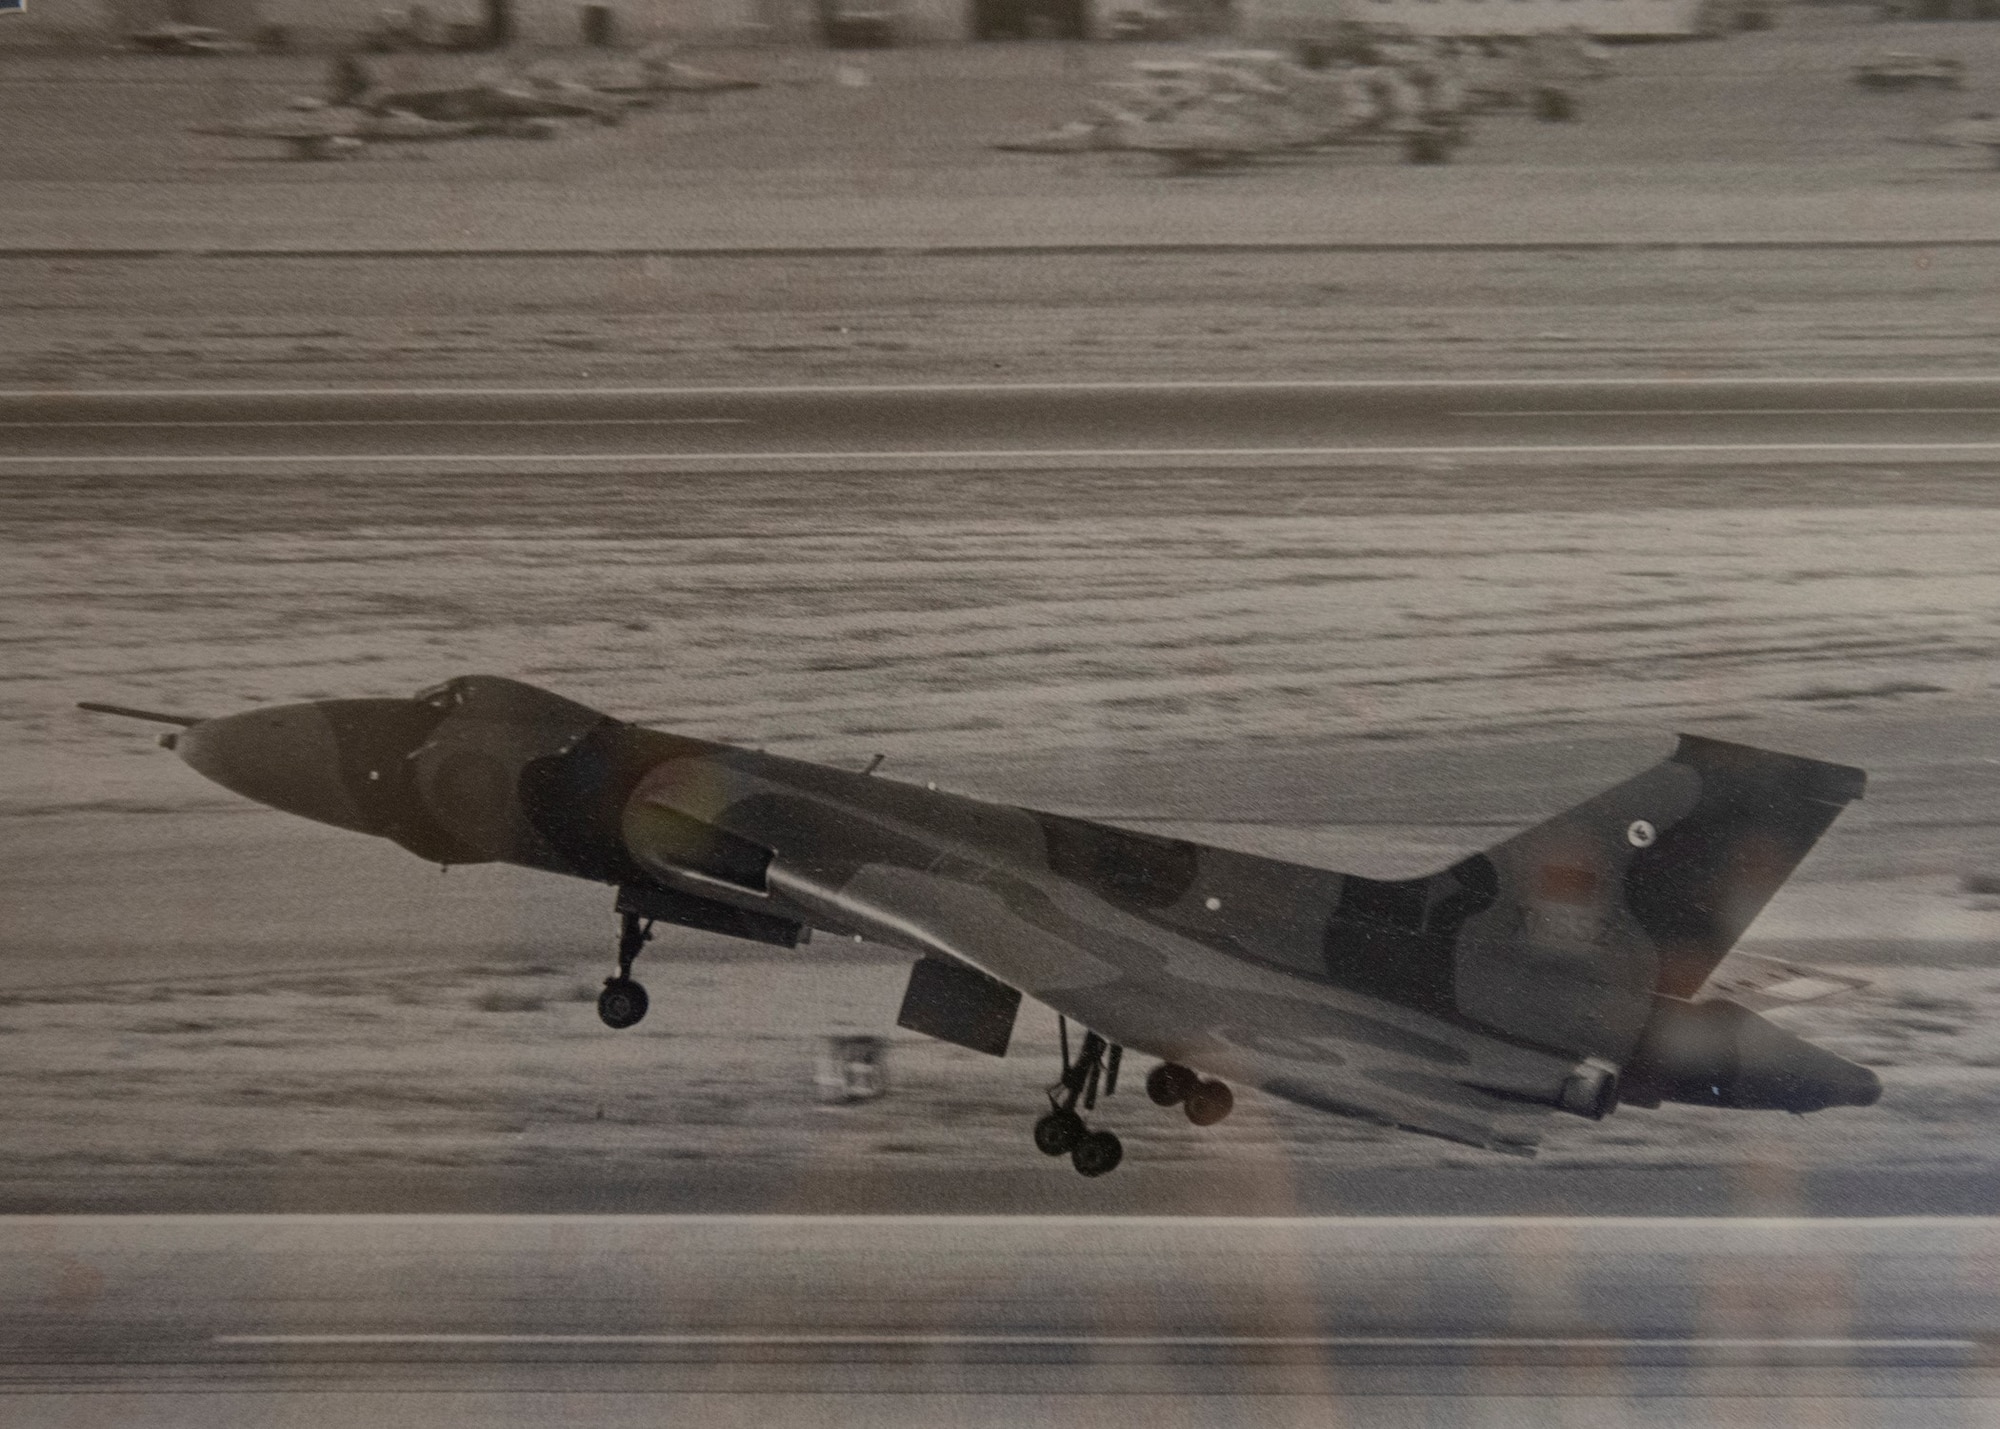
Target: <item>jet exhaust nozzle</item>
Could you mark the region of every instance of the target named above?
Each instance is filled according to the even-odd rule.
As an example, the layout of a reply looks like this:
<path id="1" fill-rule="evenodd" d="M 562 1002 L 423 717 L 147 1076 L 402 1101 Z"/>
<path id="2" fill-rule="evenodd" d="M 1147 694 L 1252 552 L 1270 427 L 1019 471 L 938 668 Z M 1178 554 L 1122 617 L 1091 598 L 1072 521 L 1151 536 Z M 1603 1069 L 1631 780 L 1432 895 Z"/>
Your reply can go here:
<path id="1" fill-rule="evenodd" d="M 1802 1113 L 1842 1106 L 1868 1106 L 1880 1099 L 1882 1083 L 1873 1071 L 1812 1044 L 1732 1002 L 1717 1000 L 1692 1003 L 1662 995 L 1621 1078 L 1620 1097 L 1624 1103 L 1652 1107 L 1666 1101 L 1741 1109 L 1781 1110 Z"/>

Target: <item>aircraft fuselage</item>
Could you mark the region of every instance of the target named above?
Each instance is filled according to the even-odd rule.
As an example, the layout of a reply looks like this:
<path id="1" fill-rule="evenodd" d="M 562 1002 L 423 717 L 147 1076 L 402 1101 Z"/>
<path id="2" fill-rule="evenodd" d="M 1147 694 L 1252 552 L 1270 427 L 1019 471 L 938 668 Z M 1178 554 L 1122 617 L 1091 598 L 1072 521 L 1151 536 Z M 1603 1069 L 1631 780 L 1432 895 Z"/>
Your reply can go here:
<path id="1" fill-rule="evenodd" d="M 1739 844 L 1791 840 L 1794 863 L 1859 784 L 1841 784 L 1839 767 L 1769 755 L 1750 772 L 1793 803 L 1771 816 L 1722 793 L 1736 768 L 1712 741 L 1550 824 L 1423 879 L 1383 882 L 967 797 L 623 723 L 531 685 L 465 676 L 413 700 L 321 701 L 206 720 L 168 738 L 190 766 L 239 793 L 301 816 L 387 838 L 439 864 L 500 861 L 611 884 L 645 916 L 790 946 L 820 936 L 859 937 L 985 975 L 1000 992 L 1026 993 L 1116 1044 L 1313 1106 L 1507 1151 L 1532 1145 L 1530 1118 L 1554 1108 L 1599 1118 L 1627 1096 L 1804 1110 L 1874 1101 L 1875 1076 L 1740 1009 L 1720 1015 L 1669 987 L 1681 959 L 1734 932 L 1675 913 L 1671 893 L 1707 899 L 1731 865 L 1653 849 L 1683 821 L 1723 829 Z"/>

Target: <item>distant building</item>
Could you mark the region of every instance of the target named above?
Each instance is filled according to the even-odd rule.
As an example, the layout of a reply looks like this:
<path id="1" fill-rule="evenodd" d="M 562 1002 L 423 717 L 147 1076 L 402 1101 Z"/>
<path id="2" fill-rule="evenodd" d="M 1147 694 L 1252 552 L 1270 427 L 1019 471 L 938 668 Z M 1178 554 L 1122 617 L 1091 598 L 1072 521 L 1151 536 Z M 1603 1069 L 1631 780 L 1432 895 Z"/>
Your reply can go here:
<path id="1" fill-rule="evenodd" d="M 107 20 L 114 33 L 121 35 L 169 24 L 209 27 L 247 36 L 254 32 L 260 22 L 258 0 L 104 0 Z"/>
<path id="2" fill-rule="evenodd" d="M 1884 0 L 1879 9 L 1885 19 L 1939 20 L 2000 20 L 2000 0 Z"/>
<path id="3" fill-rule="evenodd" d="M 1346 21 L 1395 27 L 1413 34 L 1436 36 L 1517 36 L 1569 31 L 1597 37 L 1660 38 L 1717 34 L 1739 27 L 1738 14 L 1753 4 L 1763 9 L 1762 0 L 1329 0 L 1240 0 L 1246 30 L 1274 35 L 1289 28 L 1303 34 Z"/>
<path id="4" fill-rule="evenodd" d="M 44 39 L 101 43 L 166 22 L 207 26 L 249 39 L 273 28 L 301 47 L 326 48 L 354 42 L 395 15 L 416 11 L 435 34 L 486 24 L 494 8 L 504 11 L 515 41 L 534 47 L 576 45 L 584 38 L 585 8 L 609 9 L 614 33 L 627 44 L 672 37 L 698 43 L 820 44 L 843 18 L 880 16 L 900 43 L 947 43 L 984 38 L 1105 36 L 1120 14 L 1148 16 L 1191 38 L 1224 33 L 1258 44 L 1315 36 L 1347 23 L 1394 26 L 1415 34 L 1509 36 L 1568 30 L 1608 37 L 1664 37 L 1719 33 L 1738 27 L 1738 16 L 1751 8 L 1764 12 L 1778 0 L 93 0 L 29 0 L 28 12 L 0 23 L 0 45 L 32 44 Z M 1915 15 L 1971 17 L 2000 12 L 2000 0 L 1882 0 Z"/>

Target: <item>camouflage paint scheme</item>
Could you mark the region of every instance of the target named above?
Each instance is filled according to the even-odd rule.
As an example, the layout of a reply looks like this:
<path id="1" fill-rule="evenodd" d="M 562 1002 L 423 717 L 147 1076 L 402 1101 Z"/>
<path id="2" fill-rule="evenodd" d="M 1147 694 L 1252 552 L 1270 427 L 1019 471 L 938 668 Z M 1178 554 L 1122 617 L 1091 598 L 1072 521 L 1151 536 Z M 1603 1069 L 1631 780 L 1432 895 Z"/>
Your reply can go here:
<path id="1" fill-rule="evenodd" d="M 243 794 L 292 813 L 388 838 L 437 863 L 503 861 L 613 884 L 666 920 L 793 946 L 819 933 L 859 937 L 977 969 L 1121 1045 L 1314 1107 L 1502 1151 L 1531 1154 L 1540 1120 L 1556 1109 L 1599 1118 L 1623 1099 L 1645 1106 L 1665 1098 L 1802 1111 L 1875 1100 L 1875 1076 L 1726 1002 L 1686 1002 L 1865 780 L 1860 770 L 1687 736 L 1671 758 L 1566 813 L 1427 877 L 1388 883 L 979 800 L 627 724 L 529 684 L 469 675 L 409 700 L 322 700 L 197 722 L 167 740 L 194 769 Z"/>

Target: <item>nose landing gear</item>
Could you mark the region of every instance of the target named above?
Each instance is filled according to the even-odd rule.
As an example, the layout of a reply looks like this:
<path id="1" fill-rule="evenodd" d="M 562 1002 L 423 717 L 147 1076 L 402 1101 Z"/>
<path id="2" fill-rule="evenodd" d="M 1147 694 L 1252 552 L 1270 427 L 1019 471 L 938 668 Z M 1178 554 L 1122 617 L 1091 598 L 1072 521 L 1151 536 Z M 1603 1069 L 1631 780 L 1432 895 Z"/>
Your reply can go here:
<path id="1" fill-rule="evenodd" d="M 1059 1018 L 1063 1063 L 1063 1077 L 1047 1091 L 1052 1109 L 1034 1125 L 1034 1143 L 1047 1157 L 1069 1156 L 1075 1169 L 1087 1178 L 1101 1176 L 1116 1168 L 1123 1158 L 1122 1142 L 1111 1131 L 1091 1131 L 1077 1110 L 1079 1101 L 1085 1110 L 1094 1110 L 1100 1087 L 1106 1097 L 1115 1093 L 1123 1049 L 1088 1031 L 1076 1060 L 1070 1058 L 1066 1018 Z"/>
<path id="2" fill-rule="evenodd" d="M 652 934 L 652 920 L 643 920 L 633 912 L 622 912 L 618 957 L 618 972 L 606 980 L 598 999 L 598 1012 L 605 1024 L 614 1029 L 627 1029 L 643 1019 L 648 1011 L 649 1000 L 644 986 L 630 976 L 632 964 Z"/>

